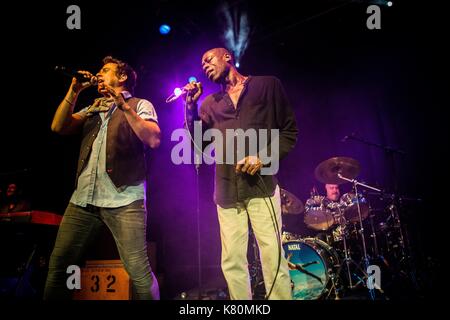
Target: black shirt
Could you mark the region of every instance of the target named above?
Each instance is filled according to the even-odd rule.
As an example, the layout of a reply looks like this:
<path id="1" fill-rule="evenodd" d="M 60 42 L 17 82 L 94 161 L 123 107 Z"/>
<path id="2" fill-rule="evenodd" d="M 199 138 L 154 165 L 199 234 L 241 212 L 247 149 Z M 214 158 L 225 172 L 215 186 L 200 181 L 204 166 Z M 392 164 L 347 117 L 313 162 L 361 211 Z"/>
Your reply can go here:
<path id="1" fill-rule="evenodd" d="M 198 115 L 195 107 L 188 119 L 188 125 L 192 131 L 193 125 L 193 120 L 201 119 L 203 130 L 214 128 L 219 130 L 225 138 L 225 129 L 241 129 L 245 131 L 250 128 L 257 129 L 279 129 L 279 159 L 281 160 L 295 145 L 298 133 L 295 116 L 281 83 L 277 78 L 270 76 L 250 76 L 245 83 L 235 109 L 229 95 L 224 92 L 215 93 L 206 97 L 200 107 Z M 236 207 L 236 203 L 252 198 L 259 198 L 273 195 L 277 182 L 276 177 L 272 175 L 256 175 L 252 176 L 246 173 L 235 173 L 235 165 L 227 164 L 216 164 L 214 202 L 224 208 Z M 225 158 L 227 153 L 226 139 L 224 138 L 223 143 Z M 248 145 L 246 145 L 246 157 L 248 152 Z M 235 164 L 237 159 L 235 151 Z M 264 147 L 270 149 L 270 145 Z M 271 141 L 270 137 L 266 140 Z"/>

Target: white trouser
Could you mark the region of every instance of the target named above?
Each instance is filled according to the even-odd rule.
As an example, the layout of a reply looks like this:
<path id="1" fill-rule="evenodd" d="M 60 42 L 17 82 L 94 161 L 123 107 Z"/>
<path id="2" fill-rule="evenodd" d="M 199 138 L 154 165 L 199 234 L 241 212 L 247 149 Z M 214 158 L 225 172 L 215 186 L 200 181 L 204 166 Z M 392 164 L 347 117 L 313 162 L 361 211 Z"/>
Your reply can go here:
<path id="1" fill-rule="evenodd" d="M 231 299 L 251 300 L 252 296 L 247 256 L 249 232 L 248 220 L 249 218 L 258 244 L 266 292 L 270 291 L 278 266 L 279 256 L 281 252 L 281 262 L 276 281 L 269 299 L 292 300 L 289 270 L 280 239 L 280 246 L 277 237 L 271 204 L 268 198 L 254 198 L 246 201 L 244 205 L 240 204 L 235 208 L 224 208 L 217 206 L 220 226 L 222 250 L 222 270 L 226 279 Z M 280 234 L 282 225 L 279 187 L 277 186 L 274 196 L 271 197 Z"/>

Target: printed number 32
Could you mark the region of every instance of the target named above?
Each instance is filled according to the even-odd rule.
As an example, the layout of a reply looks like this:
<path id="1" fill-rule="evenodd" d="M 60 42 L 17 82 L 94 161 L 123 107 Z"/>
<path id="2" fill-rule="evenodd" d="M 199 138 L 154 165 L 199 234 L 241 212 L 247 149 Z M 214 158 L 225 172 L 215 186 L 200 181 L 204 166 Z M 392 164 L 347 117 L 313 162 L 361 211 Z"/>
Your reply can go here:
<path id="1" fill-rule="evenodd" d="M 94 281 L 94 286 L 91 286 L 91 291 L 94 292 L 98 292 L 100 289 L 100 280 L 98 275 L 93 275 L 91 278 L 92 281 Z M 113 275 L 108 275 L 107 278 L 108 282 L 109 281 L 106 292 L 115 292 L 116 290 L 112 288 L 112 286 L 116 281 L 116 277 Z"/>

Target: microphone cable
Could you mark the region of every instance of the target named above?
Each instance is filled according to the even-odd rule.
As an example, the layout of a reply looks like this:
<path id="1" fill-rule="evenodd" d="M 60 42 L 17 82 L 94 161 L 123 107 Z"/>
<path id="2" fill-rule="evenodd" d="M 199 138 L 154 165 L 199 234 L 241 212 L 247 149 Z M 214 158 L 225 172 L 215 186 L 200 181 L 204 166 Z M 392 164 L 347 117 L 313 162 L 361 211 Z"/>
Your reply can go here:
<path id="1" fill-rule="evenodd" d="M 256 173 L 262 184 L 263 188 L 263 192 L 268 195 L 267 198 L 269 199 L 272 210 L 272 212 L 270 209 L 265 198 L 263 198 L 269 210 L 271 216 L 272 224 L 275 230 L 275 235 L 277 240 L 278 250 L 278 256 L 277 269 L 270 289 L 268 293 L 266 293 L 265 300 L 268 300 L 273 290 L 278 277 L 279 272 L 281 265 L 281 237 L 279 229 L 279 227 L 273 203 L 271 197 L 268 192 L 267 187 L 259 172 Z M 281 197 L 280 200 L 281 202 Z"/>
<path id="2" fill-rule="evenodd" d="M 185 99 L 184 102 L 184 118 L 185 122 L 184 125 L 188 132 L 189 137 L 195 148 L 196 149 L 202 154 L 211 160 L 215 161 L 215 159 L 206 154 L 203 150 L 203 146 L 201 146 L 199 147 L 195 142 L 190 131 L 188 126 L 187 115 L 187 105 L 188 107 L 187 99 Z M 195 150 L 194 152 L 194 160 L 195 158 Z M 189 92 L 186 94 L 188 95 L 191 93 Z M 195 103 L 194 107 L 197 107 Z M 195 120 L 194 119 L 193 123 L 194 125 Z"/>

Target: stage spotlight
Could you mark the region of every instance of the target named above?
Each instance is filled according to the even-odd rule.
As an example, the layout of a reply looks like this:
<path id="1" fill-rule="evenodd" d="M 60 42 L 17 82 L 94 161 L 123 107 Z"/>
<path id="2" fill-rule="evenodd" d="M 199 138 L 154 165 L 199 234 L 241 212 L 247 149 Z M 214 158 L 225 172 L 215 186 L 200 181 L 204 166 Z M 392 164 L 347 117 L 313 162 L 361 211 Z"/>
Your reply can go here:
<path id="1" fill-rule="evenodd" d="M 164 35 L 168 34 L 171 30 L 170 26 L 166 24 L 162 24 L 159 28 L 159 32 L 163 35 Z"/>
<path id="2" fill-rule="evenodd" d="M 394 4 L 393 3 L 392 1 L 388 1 L 387 4 L 388 7 L 390 7 Z"/>
<path id="3" fill-rule="evenodd" d="M 173 92 L 175 96 L 176 97 L 180 96 L 183 92 L 182 89 L 179 88 L 175 88 Z"/>
<path id="4" fill-rule="evenodd" d="M 197 78 L 194 76 L 190 76 L 192 77 L 189 77 L 188 81 L 189 83 L 193 82 L 197 82 Z"/>
<path id="5" fill-rule="evenodd" d="M 226 48 L 230 50 L 234 55 L 236 63 L 236 67 L 239 68 L 239 61 L 243 55 L 249 43 L 250 31 L 250 25 L 248 17 L 245 11 L 239 11 L 234 5 L 232 9 L 227 3 L 224 3 L 221 8 L 222 13 L 225 19 L 225 28 L 223 37 L 226 43 Z"/>

